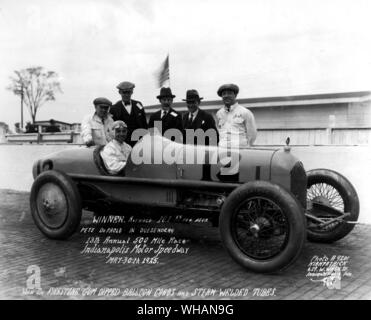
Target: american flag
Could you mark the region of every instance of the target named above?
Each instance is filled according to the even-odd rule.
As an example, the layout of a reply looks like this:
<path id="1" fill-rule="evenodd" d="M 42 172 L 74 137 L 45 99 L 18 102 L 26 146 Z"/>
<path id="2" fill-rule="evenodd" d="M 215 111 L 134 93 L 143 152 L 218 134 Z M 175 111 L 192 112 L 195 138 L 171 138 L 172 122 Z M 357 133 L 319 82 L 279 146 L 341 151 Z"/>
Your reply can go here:
<path id="1" fill-rule="evenodd" d="M 166 81 L 166 80 L 170 80 L 169 71 L 169 56 L 168 54 L 165 60 L 162 64 L 157 75 L 158 85 L 159 88 L 161 88 Z"/>

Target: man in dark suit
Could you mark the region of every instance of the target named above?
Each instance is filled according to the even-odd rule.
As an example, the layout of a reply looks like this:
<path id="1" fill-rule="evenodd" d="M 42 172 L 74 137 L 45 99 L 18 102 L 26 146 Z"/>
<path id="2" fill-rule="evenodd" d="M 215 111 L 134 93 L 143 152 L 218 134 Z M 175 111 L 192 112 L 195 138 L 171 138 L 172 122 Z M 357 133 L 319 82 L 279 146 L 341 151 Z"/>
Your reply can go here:
<path id="1" fill-rule="evenodd" d="M 182 120 L 181 115 L 171 107 L 175 95 L 173 95 L 170 88 L 161 88 L 160 93 L 157 97 L 161 104 L 161 110 L 158 111 L 151 115 L 148 127 L 152 128 L 156 127 L 160 132 L 163 136 L 170 138 L 166 133 L 167 130 L 172 129 L 178 129 L 178 134 L 170 139 L 178 142 L 182 142 L 182 135 L 183 131 Z M 161 124 L 162 128 L 159 127 Z"/>
<path id="2" fill-rule="evenodd" d="M 186 101 L 188 110 L 183 116 L 184 142 L 189 144 L 193 144 L 218 145 L 218 132 L 216 126 L 215 121 L 212 115 L 204 111 L 199 108 L 202 98 L 199 97 L 198 91 L 193 89 L 186 92 L 186 98 L 182 101 Z M 194 132 L 198 129 L 201 129 L 204 133 L 208 130 L 211 129 L 204 138 L 197 137 L 197 133 Z"/>
<path id="3" fill-rule="evenodd" d="M 148 129 L 145 112 L 143 106 L 141 102 L 131 99 L 135 85 L 133 83 L 125 81 L 120 83 L 117 87 L 121 96 L 121 100 L 119 101 L 110 108 L 110 112 L 114 121 L 120 120 L 125 122 L 128 127 L 128 132 L 127 137 L 125 142 L 129 144 L 132 148 L 136 144 L 137 140 L 132 138 L 132 134 L 134 130 L 139 129 Z"/>

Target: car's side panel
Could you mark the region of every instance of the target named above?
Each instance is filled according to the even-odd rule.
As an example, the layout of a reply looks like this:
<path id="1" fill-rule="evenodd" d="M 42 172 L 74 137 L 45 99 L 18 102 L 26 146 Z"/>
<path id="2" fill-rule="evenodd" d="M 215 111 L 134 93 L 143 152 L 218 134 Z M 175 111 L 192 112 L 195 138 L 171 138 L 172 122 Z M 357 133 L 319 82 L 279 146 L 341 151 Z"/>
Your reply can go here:
<path id="1" fill-rule="evenodd" d="M 256 180 L 264 180 L 279 184 L 289 190 L 291 186 L 291 171 L 298 160 L 289 152 L 266 148 L 253 148 L 225 150 L 215 147 L 185 145 L 173 142 L 160 136 L 146 136 L 134 147 L 126 166 L 126 177 L 169 181 L 205 181 L 239 183 L 244 183 Z M 182 198 L 176 186 L 168 185 L 160 186 L 140 183 L 136 184 L 114 183 L 98 179 L 92 183 L 106 196 L 123 202 L 159 206 L 176 206 Z M 56 153 L 45 157 L 36 163 L 36 173 L 51 169 L 60 171 L 71 175 L 102 176 L 94 160 L 94 148 L 81 147 Z M 232 164 L 228 167 L 228 152 L 232 155 Z M 231 167 L 235 167 L 235 171 L 230 172 Z"/>
<path id="2" fill-rule="evenodd" d="M 175 161 L 183 145 L 175 143 L 167 139 L 163 139 L 163 137 L 147 135 L 139 142 L 135 145 L 127 162 L 125 170 L 125 175 L 128 177 L 132 177 L 154 179 L 177 179 L 177 166 Z"/>
<path id="3" fill-rule="evenodd" d="M 174 188 L 170 188 L 147 185 L 136 185 L 114 184 L 107 182 L 94 182 L 94 186 L 103 194 L 109 198 L 121 202 L 144 205 L 172 207 L 176 205 L 177 201 L 177 193 Z"/>
<path id="4" fill-rule="evenodd" d="M 93 175 L 100 175 L 100 173 L 96 165 L 95 165 L 93 156 L 94 148 L 81 147 L 73 149 L 65 150 L 48 155 L 39 160 L 36 165 L 39 167 L 35 170 L 39 173 L 43 171 L 51 169 L 56 170 L 70 174 L 76 173 L 80 174 Z"/>
<path id="5" fill-rule="evenodd" d="M 270 181 L 270 165 L 271 159 L 276 150 L 258 149 L 244 149 L 240 151 L 241 157 L 239 165 L 240 166 L 239 173 L 239 181 L 244 183 L 249 181 L 260 180 Z"/>
<path id="6" fill-rule="evenodd" d="M 206 160 L 206 156 L 209 152 L 209 148 L 204 146 L 200 146 L 196 147 L 193 145 L 184 145 L 182 152 L 181 158 L 179 158 L 178 165 L 178 179 L 195 180 L 202 180 L 204 176 L 204 172 L 205 170 L 204 165 Z"/>
<path id="7" fill-rule="evenodd" d="M 211 176 L 213 181 L 223 181 L 223 179 L 228 180 L 228 176 L 235 175 L 235 182 L 245 183 L 249 181 L 260 180 L 270 181 L 270 164 L 272 156 L 276 150 L 274 149 L 263 149 L 247 148 L 245 149 L 232 149 L 229 153 L 219 150 L 218 164 L 211 166 Z"/>
<path id="8" fill-rule="evenodd" d="M 177 179 L 178 173 L 178 169 L 174 160 L 178 157 L 178 154 L 183 146 L 157 135 L 147 135 L 135 145 L 126 165 L 125 172 L 125 177 L 153 179 L 162 179 L 173 180 Z M 121 201 L 129 203 L 135 203 L 154 206 L 174 206 L 177 202 L 177 193 L 175 189 L 155 186 L 143 185 L 118 185 L 111 189 L 111 184 L 100 184 L 99 186 L 105 190 L 109 190 L 110 195 L 115 197 Z"/>

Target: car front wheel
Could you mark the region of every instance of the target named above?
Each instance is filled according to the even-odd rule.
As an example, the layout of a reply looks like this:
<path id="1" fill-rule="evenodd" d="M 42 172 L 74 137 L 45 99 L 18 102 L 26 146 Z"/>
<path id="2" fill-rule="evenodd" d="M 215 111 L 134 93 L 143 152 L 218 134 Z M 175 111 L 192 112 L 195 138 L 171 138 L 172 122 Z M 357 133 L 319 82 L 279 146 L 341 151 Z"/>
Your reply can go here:
<path id="1" fill-rule="evenodd" d="M 35 180 L 31 189 L 30 199 L 31 213 L 35 223 L 42 233 L 48 237 L 54 239 L 66 239 L 72 235 L 76 230 L 80 223 L 82 211 L 81 204 L 81 199 L 75 183 L 66 174 L 53 170 L 48 170 L 40 174 Z"/>
<path id="2" fill-rule="evenodd" d="M 351 232 L 354 227 L 354 222 L 358 221 L 359 211 L 359 200 L 355 189 L 351 183 L 342 175 L 332 170 L 324 169 L 315 169 L 307 172 L 308 181 L 307 190 L 307 213 L 315 218 L 308 218 L 308 240 L 313 242 L 330 243 L 341 239 Z"/>
<path id="3" fill-rule="evenodd" d="M 250 270 L 261 273 L 268 273 L 280 271 L 286 268 L 295 261 L 300 253 L 306 238 L 306 222 L 303 210 L 299 202 L 292 194 L 276 184 L 264 181 L 255 181 L 244 184 L 233 191 L 226 200 L 221 211 L 219 225 L 222 241 L 228 252 L 237 263 Z"/>

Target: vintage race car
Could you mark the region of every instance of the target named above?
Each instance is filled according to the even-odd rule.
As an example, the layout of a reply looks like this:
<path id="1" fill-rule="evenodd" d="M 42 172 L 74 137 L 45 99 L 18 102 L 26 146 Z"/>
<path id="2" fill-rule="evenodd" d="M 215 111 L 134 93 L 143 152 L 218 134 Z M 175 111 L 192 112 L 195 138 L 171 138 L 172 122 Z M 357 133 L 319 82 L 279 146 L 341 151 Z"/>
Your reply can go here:
<path id="1" fill-rule="evenodd" d="M 34 163 L 33 170 L 34 181 L 30 197 L 31 212 L 36 225 L 47 237 L 55 239 L 66 239 L 74 233 L 79 226 L 83 209 L 90 210 L 98 214 L 121 212 L 130 207 L 130 212 L 154 215 L 158 214 L 170 216 L 180 214 L 208 218 L 214 226 L 218 226 L 223 244 L 234 260 L 244 267 L 257 272 L 274 272 L 284 269 L 294 262 L 300 253 L 306 239 L 318 242 L 333 242 L 346 236 L 352 229 L 359 213 L 359 201 L 356 191 L 349 181 L 339 173 L 324 169 L 305 171 L 302 163 L 292 155 L 288 146 L 281 148 L 269 148 L 223 149 L 212 146 L 197 146 L 180 144 L 159 136 L 148 134 L 135 145 L 126 166 L 124 175 L 116 176 L 109 174 L 100 155 L 100 147 L 92 148 L 81 147 L 63 151 L 44 157 Z"/>

